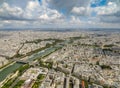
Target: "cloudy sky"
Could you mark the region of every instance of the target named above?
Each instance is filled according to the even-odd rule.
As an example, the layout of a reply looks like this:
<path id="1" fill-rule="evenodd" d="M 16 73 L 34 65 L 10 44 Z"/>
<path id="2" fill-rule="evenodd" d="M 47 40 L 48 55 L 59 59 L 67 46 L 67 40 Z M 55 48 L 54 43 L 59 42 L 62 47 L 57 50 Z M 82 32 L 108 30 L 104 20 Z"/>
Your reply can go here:
<path id="1" fill-rule="evenodd" d="M 120 0 L 0 0 L 0 28 L 120 28 Z"/>

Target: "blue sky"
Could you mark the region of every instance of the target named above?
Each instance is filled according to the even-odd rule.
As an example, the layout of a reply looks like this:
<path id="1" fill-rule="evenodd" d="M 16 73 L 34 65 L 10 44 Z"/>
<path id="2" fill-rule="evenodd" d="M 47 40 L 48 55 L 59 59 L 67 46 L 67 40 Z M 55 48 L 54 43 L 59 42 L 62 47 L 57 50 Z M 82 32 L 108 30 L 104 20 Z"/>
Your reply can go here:
<path id="1" fill-rule="evenodd" d="M 107 0 L 95 0 L 96 2 L 93 1 L 93 3 L 92 1 L 90 6 L 94 8 L 94 7 L 103 6 L 107 5 Z"/>
<path id="2" fill-rule="evenodd" d="M 59 27 L 66 28 L 98 28 L 120 28 L 120 0 L 0 0 L 0 28 L 50 28 L 61 28 Z"/>

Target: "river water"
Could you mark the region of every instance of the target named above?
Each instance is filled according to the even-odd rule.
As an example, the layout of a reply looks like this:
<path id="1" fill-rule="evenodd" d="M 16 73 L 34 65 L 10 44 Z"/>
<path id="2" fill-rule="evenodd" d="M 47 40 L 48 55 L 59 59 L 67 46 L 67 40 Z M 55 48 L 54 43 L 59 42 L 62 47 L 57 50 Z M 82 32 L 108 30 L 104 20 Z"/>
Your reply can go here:
<path id="1" fill-rule="evenodd" d="M 8 75 L 8 74 L 12 73 L 16 70 L 21 66 L 24 64 L 14 63 L 13 64 L 7 67 L 0 71 L 0 82 L 4 80 Z"/>
<path id="2" fill-rule="evenodd" d="M 0 82 L 4 80 L 9 74 L 14 72 L 15 71 L 23 65 L 25 65 L 20 63 L 15 62 L 15 63 L 1 70 L 0 71 Z M 30 56 L 27 60 L 28 61 L 34 61 L 34 60 L 45 56 L 53 52 L 57 49 L 63 46 L 57 45 L 56 46 L 48 48 L 44 50 L 38 52 Z"/>

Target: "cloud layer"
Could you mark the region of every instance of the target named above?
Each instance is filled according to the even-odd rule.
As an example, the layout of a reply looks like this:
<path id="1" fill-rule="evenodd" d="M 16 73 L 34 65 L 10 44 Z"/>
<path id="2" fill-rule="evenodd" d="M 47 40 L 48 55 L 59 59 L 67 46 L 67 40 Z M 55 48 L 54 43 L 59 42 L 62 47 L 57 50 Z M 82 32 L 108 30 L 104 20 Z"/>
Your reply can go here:
<path id="1" fill-rule="evenodd" d="M 24 0 L 24 2 L 20 2 L 17 0 L 5 0 L 7 1 L 1 0 L 0 9 L 0 28 L 11 27 L 19 27 L 19 26 L 24 28 L 25 27 L 48 27 L 86 27 L 86 24 L 88 28 L 91 27 L 114 27 L 120 28 L 119 23 L 120 25 L 120 0 Z"/>

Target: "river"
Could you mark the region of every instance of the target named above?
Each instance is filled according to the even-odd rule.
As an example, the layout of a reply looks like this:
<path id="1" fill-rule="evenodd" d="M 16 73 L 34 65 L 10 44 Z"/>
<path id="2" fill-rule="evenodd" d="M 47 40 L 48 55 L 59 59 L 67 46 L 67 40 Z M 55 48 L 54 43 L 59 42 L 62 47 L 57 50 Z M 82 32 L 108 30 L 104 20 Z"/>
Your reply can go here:
<path id="1" fill-rule="evenodd" d="M 34 60 L 45 56 L 48 55 L 53 52 L 57 49 L 61 48 L 63 46 L 57 45 L 53 46 L 49 48 L 47 48 L 44 50 L 40 51 L 36 53 L 35 53 L 28 58 L 27 61 L 34 61 Z M 5 68 L 1 70 L 0 71 L 0 82 L 4 80 L 9 74 L 14 72 L 15 71 L 23 65 L 25 64 L 18 63 L 16 62 L 12 64 Z"/>

